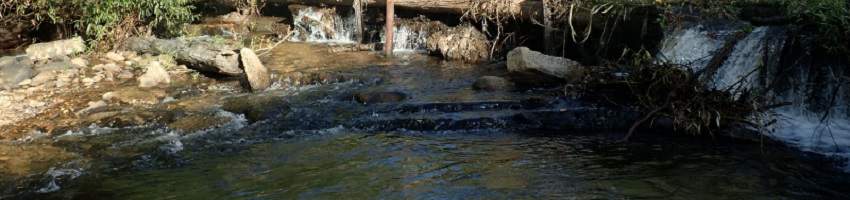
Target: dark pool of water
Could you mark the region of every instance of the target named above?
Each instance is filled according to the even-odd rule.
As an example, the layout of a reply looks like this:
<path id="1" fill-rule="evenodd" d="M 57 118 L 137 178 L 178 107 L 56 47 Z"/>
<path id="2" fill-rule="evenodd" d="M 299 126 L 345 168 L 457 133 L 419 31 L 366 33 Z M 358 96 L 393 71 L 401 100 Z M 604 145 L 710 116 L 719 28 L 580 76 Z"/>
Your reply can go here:
<path id="1" fill-rule="evenodd" d="M 543 135 L 507 133 L 492 130 L 430 133 L 412 132 L 363 133 L 340 128 L 335 128 L 313 135 L 253 145 L 241 150 L 229 152 L 184 150 L 179 155 L 189 163 L 178 167 L 111 172 L 86 176 L 61 191 L 40 197 L 80 199 L 100 198 L 115 199 L 828 199 L 844 197 L 848 191 L 836 190 L 837 186 L 818 182 L 822 177 L 811 177 L 813 168 L 786 154 L 764 152 L 756 145 L 722 145 L 717 142 L 684 142 L 672 137 L 667 141 L 640 141 L 628 144 L 613 143 L 607 134 L 579 135 Z"/>

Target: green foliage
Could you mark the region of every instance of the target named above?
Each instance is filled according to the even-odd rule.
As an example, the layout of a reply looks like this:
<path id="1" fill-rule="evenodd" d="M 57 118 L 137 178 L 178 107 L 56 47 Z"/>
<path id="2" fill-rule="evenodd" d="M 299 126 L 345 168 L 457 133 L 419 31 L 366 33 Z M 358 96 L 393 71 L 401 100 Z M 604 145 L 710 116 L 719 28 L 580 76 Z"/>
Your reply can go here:
<path id="1" fill-rule="evenodd" d="M 183 25 L 194 20 L 197 16 L 192 13 L 192 7 L 187 5 L 193 0 L 57 0 L 4 0 L 0 7 L 3 16 L 9 16 L 13 18 L 20 18 L 14 21 L 34 21 L 38 23 L 47 22 L 57 24 L 72 25 L 78 32 L 94 44 L 117 41 L 128 35 L 138 33 L 141 27 L 146 27 L 155 31 L 161 36 L 176 36 L 181 32 Z"/>
<path id="2" fill-rule="evenodd" d="M 846 54 L 850 53 L 850 2 L 843 0 L 784 0 L 787 15 L 796 21 L 797 24 L 803 29 L 810 29 L 814 30 L 818 44 L 821 44 L 824 49 L 831 53 L 840 54 Z"/>

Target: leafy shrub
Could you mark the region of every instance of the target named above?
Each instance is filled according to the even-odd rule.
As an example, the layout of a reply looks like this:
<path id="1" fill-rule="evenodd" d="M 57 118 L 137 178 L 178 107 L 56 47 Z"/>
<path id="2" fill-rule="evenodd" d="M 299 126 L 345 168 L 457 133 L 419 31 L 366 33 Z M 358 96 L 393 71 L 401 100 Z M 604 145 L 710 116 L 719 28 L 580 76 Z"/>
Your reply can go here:
<path id="1" fill-rule="evenodd" d="M 103 0 L 99 1 L 85 0 L 4 0 L 0 7 L 0 16 L 6 17 L 7 23 L 18 23 L 30 21 L 38 23 L 46 22 L 65 25 L 72 25 L 78 33 L 84 36 L 94 45 L 117 42 L 130 35 L 152 31 L 162 36 L 174 36 L 180 33 L 183 25 L 194 20 L 197 16 L 192 13 L 192 7 L 188 5 L 193 0 Z"/>
<path id="2" fill-rule="evenodd" d="M 829 52 L 837 54 L 846 54 L 850 53 L 850 1 L 842 0 L 783 0 L 786 7 L 786 12 L 788 16 L 796 20 L 800 29 L 810 29 L 814 31 L 816 39 L 821 46 Z"/>

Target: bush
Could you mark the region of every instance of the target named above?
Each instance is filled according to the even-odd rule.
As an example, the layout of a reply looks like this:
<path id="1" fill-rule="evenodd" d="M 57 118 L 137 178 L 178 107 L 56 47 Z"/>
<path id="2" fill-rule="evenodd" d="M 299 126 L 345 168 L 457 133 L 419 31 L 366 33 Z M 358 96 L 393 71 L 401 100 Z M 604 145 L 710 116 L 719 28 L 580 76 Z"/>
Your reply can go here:
<path id="1" fill-rule="evenodd" d="M 841 55 L 845 55 L 850 53 L 850 1 L 842 0 L 784 0 L 787 15 L 795 20 L 800 29 L 807 30 L 813 30 L 818 44 L 830 53 Z"/>
<path id="2" fill-rule="evenodd" d="M 83 0 L 4 0 L 0 7 L 0 14 L 7 18 L 4 23 L 25 23 L 31 21 L 38 23 L 46 22 L 61 25 L 72 25 L 78 34 L 82 35 L 93 45 L 103 47 L 102 45 L 120 41 L 130 35 L 146 32 L 154 32 L 161 36 L 169 37 L 178 35 L 181 31 L 183 25 L 192 21 L 197 17 L 192 12 L 192 7 L 188 5 L 192 0 L 103 0 L 99 1 Z"/>

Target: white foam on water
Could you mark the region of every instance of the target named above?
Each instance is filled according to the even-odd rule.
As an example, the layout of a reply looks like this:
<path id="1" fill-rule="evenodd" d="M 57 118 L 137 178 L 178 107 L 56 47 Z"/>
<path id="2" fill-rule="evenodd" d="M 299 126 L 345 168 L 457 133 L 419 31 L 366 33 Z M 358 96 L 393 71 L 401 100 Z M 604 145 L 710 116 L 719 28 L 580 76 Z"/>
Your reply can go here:
<path id="1" fill-rule="evenodd" d="M 413 28 L 402 25 L 397 25 L 399 26 L 394 27 L 394 34 L 393 43 L 394 47 L 393 52 L 404 53 L 416 53 L 428 51 L 426 46 L 427 38 L 429 34 L 427 30 L 421 29 L 422 30 L 417 30 Z M 386 42 L 385 34 L 382 31 L 381 36 L 381 41 L 382 43 Z"/>
<path id="2" fill-rule="evenodd" d="M 797 147 L 804 151 L 812 152 L 834 157 L 850 160 L 850 119 L 843 117 L 828 117 L 824 118 L 822 114 L 810 112 L 793 108 L 783 108 L 778 111 L 778 122 L 775 126 L 775 131 L 769 134 L 774 138 Z M 850 161 L 844 167 L 845 171 L 850 172 Z"/>
<path id="3" fill-rule="evenodd" d="M 61 190 L 61 187 L 58 181 L 65 180 L 71 180 L 81 176 L 83 172 L 83 169 L 61 168 L 55 168 L 51 167 L 44 175 L 49 178 L 48 184 L 44 186 L 35 191 L 38 193 L 50 193 L 55 192 Z"/>
<path id="4" fill-rule="evenodd" d="M 706 31 L 703 26 L 696 26 L 678 31 L 663 41 L 659 59 L 670 63 L 690 66 L 695 71 L 699 71 L 705 68 L 710 61 L 715 52 L 723 46 L 725 41 L 710 36 L 713 32 Z"/>
<path id="5" fill-rule="evenodd" d="M 764 65 L 765 49 L 767 44 L 765 41 L 769 27 L 757 27 L 746 37 L 737 43 L 729 57 L 718 70 L 714 78 L 713 84 L 713 88 L 721 90 L 732 89 L 750 89 L 754 86 L 756 79 L 759 74 L 758 69 Z M 740 91 L 738 90 L 731 90 L 734 92 Z"/>

